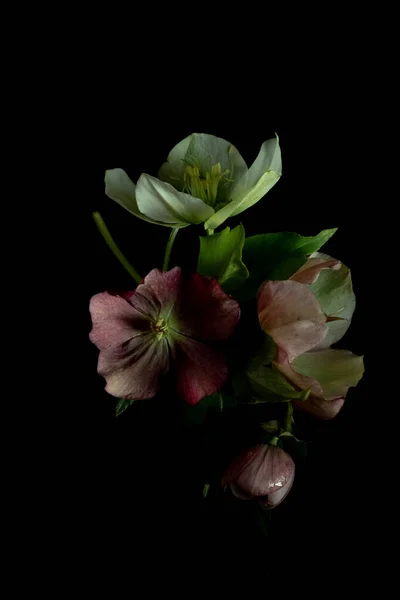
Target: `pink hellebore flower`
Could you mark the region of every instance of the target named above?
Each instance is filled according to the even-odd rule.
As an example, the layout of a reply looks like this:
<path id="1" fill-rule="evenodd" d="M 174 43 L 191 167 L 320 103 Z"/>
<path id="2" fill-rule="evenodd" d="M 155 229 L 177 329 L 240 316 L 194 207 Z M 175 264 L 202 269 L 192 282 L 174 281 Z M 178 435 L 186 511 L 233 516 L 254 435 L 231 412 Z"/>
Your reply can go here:
<path id="1" fill-rule="evenodd" d="M 229 486 L 233 494 L 240 499 L 247 500 L 256 498 L 264 509 L 273 508 L 282 502 L 290 490 L 293 483 L 295 472 L 295 466 L 291 457 L 279 447 L 273 445 L 259 444 L 235 458 L 224 474 L 222 480 L 222 486 Z"/>
<path id="2" fill-rule="evenodd" d="M 356 386 L 363 373 L 363 357 L 357 356 L 346 350 L 331 349 L 330 346 L 340 340 L 349 327 L 355 306 L 355 300 L 352 288 L 350 273 L 346 266 L 324 254 L 314 253 L 305 265 L 300 269 L 287 281 L 267 281 L 262 284 L 258 293 L 258 313 L 260 326 L 273 340 L 277 346 L 277 352 L 273 364 L 294 386 L 302 390 L 311 390 L 306 401 L 294 401 L 297 407 L 323 419 L 333 418 L 342 407 L 349 387 Z"/>
<path id="3" fill-rule="evenodd" d="M 240 315 L 239 305 L 223 291 L 215 279 L 194 274 L 190 280 L 183 281 L 180 267 L 176 267 L 166 273 L 154 268 L 131 295 L 119 296 L 105 292 L 95 295 L 91 300 L 90 305 L 93 327 L 89 338 L 99 349 L 98 373 L 106 379 L 106 391 L 117 397 L 135 400 L 152 398 L 159 392 L 161 375 L 166 374 L 172 363 L 176 369 L 178 378 L 178 392 L 188 404 L 196 404 L 205 396 L 214 393 L 225 383 L 228 373 L 224 355 L 213 343 L 228 339 L 232 333 Z"/>

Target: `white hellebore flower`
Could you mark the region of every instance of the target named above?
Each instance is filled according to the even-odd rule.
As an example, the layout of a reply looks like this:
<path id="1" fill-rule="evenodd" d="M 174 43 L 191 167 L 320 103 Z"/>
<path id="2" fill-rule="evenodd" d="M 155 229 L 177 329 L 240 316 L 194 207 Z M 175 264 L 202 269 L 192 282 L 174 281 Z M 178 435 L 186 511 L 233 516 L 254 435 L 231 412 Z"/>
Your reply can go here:
<path id="1" fill-rule="evenodd" d="M 259 154 L 249 169 L 236 148 L 225 140 L 212 135 L 195 133 L 182 140 L 172 149 L 158 174 L 158 178 L 145 174 L 141 175 L 136 186 L 122 169 L 118 168 L 106 171 L 105 179 L 107 195 L 136 216 L 149 222 L 170 227 L 183 227 L 193 224 L 204 223 L 206 229 L 212 231 L 227 219 L 242 212 L 260 200 L 278 181 L 282 172 L 281 154 L 278 137 L 268 140 L 262 144 Z"/>

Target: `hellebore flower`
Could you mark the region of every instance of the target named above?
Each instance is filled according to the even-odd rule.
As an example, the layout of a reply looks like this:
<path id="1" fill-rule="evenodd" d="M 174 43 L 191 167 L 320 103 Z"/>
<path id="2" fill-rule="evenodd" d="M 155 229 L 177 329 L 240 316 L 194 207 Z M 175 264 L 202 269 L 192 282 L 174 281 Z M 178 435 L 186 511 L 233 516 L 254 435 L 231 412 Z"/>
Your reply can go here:
<path id="1" fill-rule="evenodd" d="M 93 326 L 89 339 L 99 348 L 98 373 L 106 379 L 106 391 L 117 397 L 131 400 L 152 398 L 158 393 L 161 378 L 173 365 L 177 372 L 179 394 L 190 404 L 196 404 L 205 396 L 214 393 L 225 383 L 228 373 L 224 355 L 214 342 L 225 340 L 232 334 L 240 315 L 239 305 L 223 291 L 216 279 L 195 274 L 184 283 L 180 267 L 176 267 L 166 273 L 154 268 L 134 292 L 123 297 L 104 292 L 91 297 L 90 308 Z"/>
<path id="2" fill-rule="evenodd" d="M 212 135 L 195 133 L 182 140 L 171 150 L 165 163 L 161 167 L 157 178 L 146 174 L 141 175 L 136 186 L 122 169 L 118 168 L 106 171 L 105 180 L 107 195 L 136 216 L 149 222 L 170 227 L 183 227 L 193 224 L 204 223 L 205 228 L 212 231 L 230 217 L 239 214 L 257 202 L 276 184 L 282 174 L 281 153 L 277 137 L 264 142 L 256 159 L 249 169 L 236 148 L 225 140 Z"/>
<path id="3" fill-rule="evenodd" d="M 258 313 L 260 326 L 273 340 L 277 346 L 277 352 L 272 365 L 293 385 L 300 390 L 311 391 L 305 401 L 294 401 L 298 408 L 310 412 L 321 419 L 329 419 L 334 417 L 342 407 L 349 387 L 356 386 L 364 371 L 363 357 L 357 356 L 346 350 L 337 350 L 329 347 L 340 340 L 349 327 L 355 306 L 355 301 L 349 269 L 337 260 L 319 253 L 314 253 L 302 268 L 287 281 L 267 281 L 262 284 L 258 293 Z"/>
<path id="4" fill-rule="evenodd" d="M 282 502 L 290 490 L 293 483 L 295 472 L 295 466 L 291 457 L 279 447 L 273 445 L 259 444 L 235 458 L 224 474 L 222 480 L 222 486 L 229 486 L 232 492 L 236 497 L 246 500 L 257 498 L 261 506 L 265 509 L 273 508 Z"/>

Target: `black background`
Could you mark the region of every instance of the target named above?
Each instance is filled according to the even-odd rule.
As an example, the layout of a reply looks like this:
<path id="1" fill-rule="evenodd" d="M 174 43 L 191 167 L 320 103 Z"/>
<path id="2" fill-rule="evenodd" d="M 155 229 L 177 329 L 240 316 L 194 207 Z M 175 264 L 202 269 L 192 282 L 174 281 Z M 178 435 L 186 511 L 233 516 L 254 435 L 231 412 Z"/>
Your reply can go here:
<path id="1" fill-rule="evenodd" d="M 174 410 L 167 398 L 165 404 L 146 402 L 115 420 L 115 400 L 103 391 L 104 381 L 96 374 L 97 350 L 88 340 L 90 325 L 88 305 L 91 295 L 109 288 L 132 288 L 131 281 L 98 234 L 90 214 L 99 209 L 117 243 L 142 275 L 161 264 L 169 230 L 139 221 L 104 195 L 104 170 L 121 166 L 135 182 L 143 171 L 155 175 L 173 145 L 192 132 L 207 132 L 226 138 L 237 147 L 249 165 L 255 158 L 263 141 L 279 133 L 283 163 L 283 177 L 259 203 L 227 224 L 243 223 L 247 235 L 285 230 L 311 236 L 326 228 L 339 228 L 323 250 L 351 267 L 357 304 L 352 326 L 339 346 L 364 355 L 367 372 L 369 367 L 367 316 L 370 284 L 365 254 L 373 213 L 362 200 L 365 172 L 361 158 L 363 139 L 346 130 L 346 123 L 324 118 L 286 123 L 268 116 L 268 111 L 237 110 L 233 119 L 221 111 L 171 111 L 171 103 L 156 112 L 149 105 L 130 112 L 113 110 L 107 119 L 92 120 L 82 142 L 84 172 L 81 202 L 76 207 L 83 233 L 83 247 L 79 248 L 81 279 L 79 285 L 79 302 L 74 308 L 80 343 L 74 347 L 79 368 L 79 390 L 65 410 L 74 423 L 70 466 L 65 483 L 74 521 L 79 522 L 77 545 L 87 560 L 84 567 L 101 585 L 141 574 L 148 568 L 153 574 L 172 566 L 172 573 L 188 571 L 193 579 L 217 575 L 223 581 L 234 582 L 239 573 L 250 574 L 255 582 L 298 575 L 306 587 L 309 578 L 357 577 L 361 554 L 369 552 L 370 537 L 369 492 L 366 485 L 369 467 L 365 457 L 365 435 L 373 417 L 367 374 L 356 389 L 351 389 L 343 409 L 335 420 L 325 423 L 310 420 L 308 461 L 286 502 L 272 513 L 272 537 L 266 540 L 242 515 L 230 510 L 204 513 L 193 475 L 202 463 L 196 434 L 179 434 L 175 426 Z M 171 263 L 180 255 L 186 267 L 190 265 L 189 253 L 196 255 L 198 229 L 190 227 L 179 232 Z"/>

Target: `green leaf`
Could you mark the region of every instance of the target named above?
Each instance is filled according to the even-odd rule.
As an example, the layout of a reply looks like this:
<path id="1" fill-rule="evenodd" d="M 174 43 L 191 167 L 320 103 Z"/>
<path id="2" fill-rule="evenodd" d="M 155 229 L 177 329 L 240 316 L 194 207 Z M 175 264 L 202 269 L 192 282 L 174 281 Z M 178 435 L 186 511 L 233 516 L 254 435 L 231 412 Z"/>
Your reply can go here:
<path id="1" fill-rule="evenodd" d="M 333 236 L 337 229 L 328 229 L 322 231 L 314 237 L 304 237 L 296 233 L 287 232 L 264 234 L 253 236 L 246 239 L 243 249 L 243 259 L 249 271 L 250 275 L 246 285 L 237 296 L 239 300 L 247 300 L 254 297 L 262 282 L 269 279 L 282 280 L 288 279 L 292 275 L 307 261 L 308 255 L 318 250 Z"/>
<path id="2" fill-rule="evenodd" d="M 120 415 L 128 409 L 134 402 L 134 400 L 131 400 L 123 399 L 122 398 L 118 400 L 116 407 L 116 416 Z"/>
<path id="3" fill-rule="evenodd" d="M 201 425 L 204 421 L 209 410 L 219 413 L 222 412 L 224 405 L 223 397 L 220 391 L 205 397 L 195 405 L 192 406 L 185 403 L 183 404 L 184 419 L 188 425 Z"/>
<path id="4" fill-rule="evenodd" d="M 245 240 L 245 233 L 243 225 L 241 223 L 231 231 L 229 226 L 219 233 L 208 236 L 200 237 L 200 251 L 197 270 L 200 274 L 217 278 L 225 292 L 229 292 L 236 289 L 240 286 L 247 280 L 249 273 L 245 265 L 242 261 L 242 252 Z"/>

